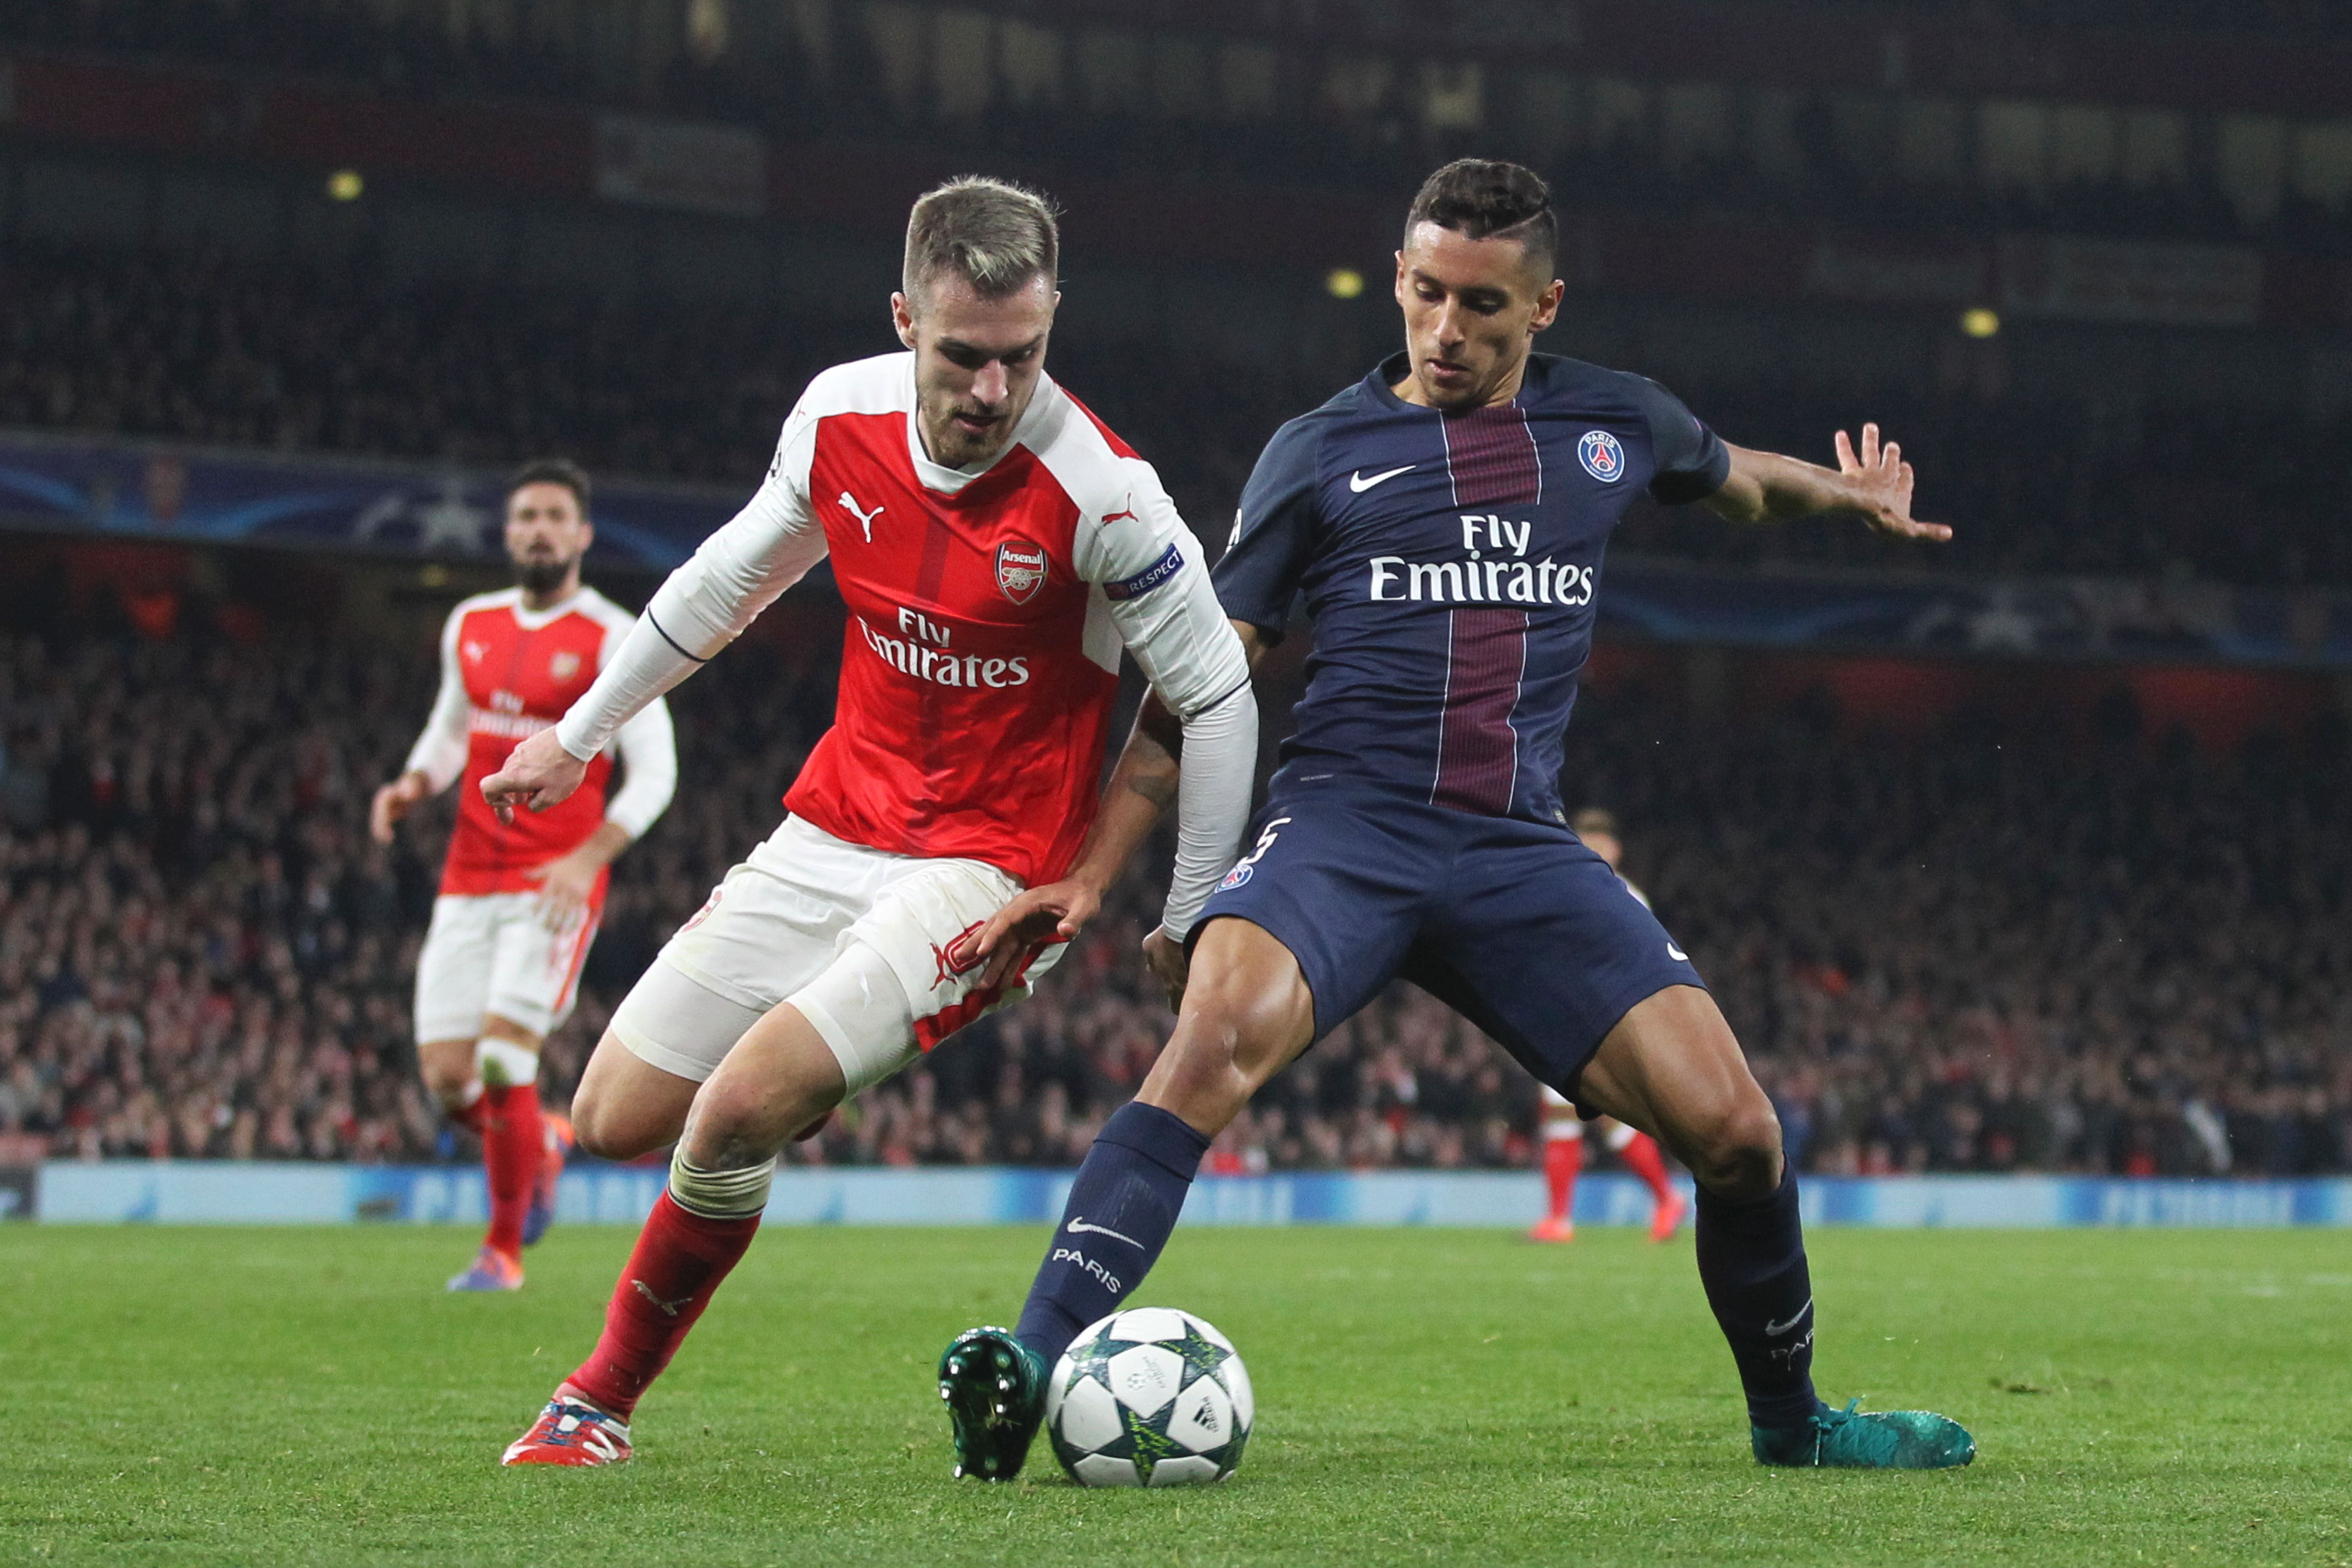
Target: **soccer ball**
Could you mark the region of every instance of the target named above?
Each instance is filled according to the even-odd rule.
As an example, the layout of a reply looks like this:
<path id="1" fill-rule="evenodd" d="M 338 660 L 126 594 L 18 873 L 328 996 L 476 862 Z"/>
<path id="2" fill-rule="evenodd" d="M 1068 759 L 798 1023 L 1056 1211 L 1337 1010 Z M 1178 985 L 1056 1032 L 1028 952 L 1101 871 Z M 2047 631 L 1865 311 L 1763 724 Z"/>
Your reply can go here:
<path id="1" fill-rule="evenodd" d="M 1248 1374 L 1229 1340 L 1201 1318 L 1170 1308 L 1136 1308 L 1111 1314 L 1083 1331 L 1057 1363 L 1046 1393 L 1045 1426 L 1055 1455 L 1074 1481 L 1087 1487 L 1159 1487 L 1223 1480 L 1237 1467 L 1253 1425 L 1254 1396 Z"/>

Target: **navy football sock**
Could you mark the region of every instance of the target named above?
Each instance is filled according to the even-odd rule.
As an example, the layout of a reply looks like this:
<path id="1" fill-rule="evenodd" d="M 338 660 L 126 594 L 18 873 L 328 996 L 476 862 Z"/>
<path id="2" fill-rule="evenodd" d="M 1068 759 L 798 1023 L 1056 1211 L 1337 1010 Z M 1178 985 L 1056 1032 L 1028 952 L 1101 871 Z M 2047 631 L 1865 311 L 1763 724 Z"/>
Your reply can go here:
<path id="1" fill-rule="evenodd" d="M 1699 1187 L 1696 1204 L 1696 1257 L 1703 1287 L 1739 1370 L 1752 1425 L 1774 1429 L 1802 1426 L 1818 1405 L 1810 1375 L 1814 1333 L 1814 1317 L 1794 1173 L 1789 1171 L 1773 1194 L 1750 1203 L 1731 1202 Z"/>
<path id="2" fill-rule="evenodd" d="M 1050 1368 L 1081 1330 L 1115 1311 L 1156 1262 L 1171 1232 L 1210 1140 L 1170 1111 L 1132 1100 L 1108 1119 L 1081 1166 L 1020 1319 L 1015 1336 Z"/>

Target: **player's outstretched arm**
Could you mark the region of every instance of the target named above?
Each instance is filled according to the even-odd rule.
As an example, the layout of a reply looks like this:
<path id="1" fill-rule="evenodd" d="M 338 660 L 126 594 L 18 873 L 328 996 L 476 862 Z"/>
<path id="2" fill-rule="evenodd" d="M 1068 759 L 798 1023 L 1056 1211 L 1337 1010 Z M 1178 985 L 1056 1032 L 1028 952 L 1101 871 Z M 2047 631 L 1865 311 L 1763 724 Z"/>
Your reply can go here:
<path id="1" fill-rule="evenodd" d="M 584 777 L 588 759 L 573 756 L 559 740 L 557 728 L 551 727 L 531 734 L 515 747 L 499 771 L 484 778 L 480 786 L 485 799 L 502 824 L 511 824 L 518 806 L 539 813 L 560 804 L 576 791 Z"/>
<path id="2" fill-rule="evenodd" d="M 1724 444 L 1730 456 L 1729 472 L 1722 486 L 1704 503 L 1728 521 L 1745 523 L 1776 522 L 1820 513 L 1855 516 L 1877 531 L 1893 536 L 1943 542 L 1953 537 L 1949 526 L 1916 520 L 1910 514 L 1915 475 L 1896 442 L 1881 442 L 1879 427 L 1874 423 L 1864 425 L 1859 451 L 1843 429 L 1835 434 L 1835 447 L 1839 466 L 1835 471 L 1790 457 Z"/>
<path id="3" fill-rule="evenodd" d="M 1186 728 L 1155 691 L 1147 694 L 1075 865 L 1062 879 L 1026 890 L 1006 904 L 983 928 L 974 950 L 989 961 L 982 984 L 1000 984 L 1022 954 L 1037 942 L 1071 940 L 1099 910 L 1101 900 L 1171 805 L 1181 800 Z M 1164 921 L 1143 944 L 1147 962 L 1169 993 L 1171 1007 L 1181 994 L 1185 966 L 1181 933 L 1171 935 Z M 1253 668 L 1266 646 L 1256 627 L 1234 621 L 1247 664 Z M 1255 696 L 1245 686 L 1231 700 L 1247 709 L 1249 756 L 1255 761 Z M 1180 889 L 1171 888 L 1171 905 L 1180 905 Z"/>
<path id="4" fill-rule="evenodd" d="M 788 418 L 770 475 L 748 503 L 665 581 L 593 683 L 557 725 L 518 744 L 503 769 L 482 782 L 484 795 L 504 823 L 518 805 L 542 811 L 568 797 L 584 776 L 585 766 L 638 715 L 724 647 L 825 553 L 825 539 L 809 507 L 806 485 L 815 421 L 803 407 Z"/>
<path id="5" fill-rule="evenodd" d="M 1073 940 L 1099 910 L 1104 897 L 1179 792 L 1181 729 L 1155 696 L 1148 695 L 1118 759 L 1076 860 L 1062 879 L 1021 892 L 989 920 L 975 942 L 974 951 L 988 962 L 981 981 L 983 987 L 1002 985 L 1024 953 L 1041 942 Z"/>
<path id="6" fill-rule="evenodd" d="M 395 825 L 426 799 L 451 784 L 462 773 L 467 758 L 471 705 L 459 666 L 457 646 L 463 605 L 446 619 L 439 641 L 440 677 L 434 706 L 398 776 L 379 788 L 371 800 L 370 833 L 378 844 L 391 844 Z"/>

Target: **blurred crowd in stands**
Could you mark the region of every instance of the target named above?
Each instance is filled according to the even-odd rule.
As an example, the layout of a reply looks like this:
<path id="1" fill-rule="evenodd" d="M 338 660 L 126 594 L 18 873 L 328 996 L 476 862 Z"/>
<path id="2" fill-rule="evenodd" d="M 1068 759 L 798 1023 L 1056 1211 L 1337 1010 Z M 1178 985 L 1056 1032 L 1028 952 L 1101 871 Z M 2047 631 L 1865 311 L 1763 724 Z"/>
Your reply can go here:
<path id="1" fill-rule="evenodd" d="M 896 348 L 879 314 L 866 328 L 795 319 L 778 312 L 643 299 L 624 304 L 516 288 L 441 286 L 394 291 L 361 264 L 310 269 L 172 252 L 63 251 L 20 244 L 0 250 L 0 425 L 115 432 L 245 447 L 504 462 L 560 449 L 603 471 L 753 484 L 763 468 L 782 417 L 809 375 L 828 363 Z M 1999 346 L 1955 344 L 1956 363 L 1937 384 L 1824 392 L 1799 385 L 1677 384 L 1674 390 L 1731 440 L 1831 462 L 1830 433 L 1874 418 L 1903 443 L 1922 476 L 1916 509 L 1959 530 L 1950 547 L 1893 545 L 1847 523 L 1816 520 L 1777 530 L 1728 530 L 1702 510 L 1638 507 L 1617 547 L 1700 563 L 1791 562 L 1985 572 L 2095 573 L 2256 584 L 2352 586 L 2352 528 L 2327 526 L 2345 506 L 2329 476 L 2352 440 L 2352 409 L 2322 425 L 2232 408 L 2148 405 L 2121 384 L 2113 402 L 2040 393 L 1999 375 Z M 1156 464 L 1196 527 L 1213 535 L 1272 430 L 1339 390 L 1280 362 L 1235 366 L 1184 342 L 1137 346 L 1072 339 L 1055 345 L 1053 369 Z M 1572 323 L 1542 341 L 1549 352 L 1575 351 Z"/>
<path id="2" fill-rule="evenodd" d="M 1472 149 L 1547 163 L 1576 151 L 1607 158 L 1612 204 L 1768 204 L 1783 216 L 1849 216 L 1860 188 L 1882 225 L 2063 222 L 2071 230 L 2204 239 L 2268 238 L 2339 250 L 2352 244 L 2346 211 L 2293 195 L 2257 212 L 2231 202 L 2212 170 L 2186 156 L 2158 179 L 2071 174 L 2021 183 L 1969 178 L 1964 161 L 1938 174 L 1906 177 L 1885 153 L 1889 135 L 1856 134 L 1840 117 L 1859 94 L 1812 93 L 1800 100 L 1784 133 L 1748 134 L 1738 115 L 1694 138 L 1662 132 L 1654 84 L 1610 79 L 1599 103 L 1563 108 L 1558 74 L 1517 82 L 1503 62 L 1530 45 L 1550 70 L 1577 67 L 1574 10 L 1542 0 L 1499 0 L 1407 11 L 1374 5 L 1329 10 L 1234 7 L 1186 27 L 1181 7 L 1119 26 L 1117 9 L 998 6 L 1013 31 L 992 33 L 990 9 L 900 3 L 751 6 L 724 0 L 647 10 L 626 27 L 597 26 L 572 7 L 268 0 L 18 0 L 0 12 L 0 42 L 346 83 L 405 98 L 530 100 L 733 121 L 792 141 L 936 139 L 947 125 L 969 159 L 1052 157 L 1057 165 L 1114 175 L 1260 181 L 1276 162 L 1287 184 L 1393 187 L 1401 166 Z M 1941 22 L 1978 30 L 1977 49 L 2032 53 L 2050 32 L 2189 34 L 2225 49 L 2241 38 L 2338 46 L 2352 37 L 2344 7 L 2320 0 L 1910 0 L 1836 10 L 1840 25 L 1873 28 Z M 1473 109 L 1432 110 L 1422 68 L 1433 53 L 1484 56 L 1489 63 Z M 1236 81 L 1219 79 L 1236 47 L 1254 58 Z"/>
<path id="3" fill-rule="evenodd" d="M 1633 847 L 1628 868 L 1710 979 L 1780 1109 L 1790 1152 L 1803 1170 L 2302 1173 L 2352 1169 L 2352 843 L 2342 829 L 2345 726 L 2335 720 L 2215 759 L 2111 709 L 2095 742 L 1960 721 L 1924 742 L 1846 733 L 1825 707 L 1721 714 L 1633 689 L 1585 700 L 1571 734 L 1567 797 L 1617 810 Z M 452 1149 L 417 1086 L 408 1025 L 412 966 L 436 879 L 441 807 L 387 854 L 365 838 L 367 793 L 396 768 L 434 688 L 427 647 L 208 633 L 193 607 L 180 637 L 157 641 L 25 600 L 0 648 L 0 1137 L 67 1154 L 413 1160 Z M 1037 997 L 954 1038 L 911 1072 L 866 1094 L 792 1158 L 835 1163 L 1075 1163 L 1103 1117 L 1135 1090 L 1172 1020 L 1134 961 L 1164 877 L 1164 850 L 1139 868 Z M 804 625 L 791 638 L 747 639 L 677 693 L 683 769 L 677 804 L 621 863 L 578 1013 L 544 1056 L 553 1099 L 563 1100 L 618 996 L 724 868 L 776 825 L 781 793 L 829 714 L 835 652 Z M 1212 1169 L 1517 1165 L 1529 1157 L 1533 1084 L 1498 1048 L 1428 997 L 1401 984 L 1278 1078 L 1212 1152 Z"/>

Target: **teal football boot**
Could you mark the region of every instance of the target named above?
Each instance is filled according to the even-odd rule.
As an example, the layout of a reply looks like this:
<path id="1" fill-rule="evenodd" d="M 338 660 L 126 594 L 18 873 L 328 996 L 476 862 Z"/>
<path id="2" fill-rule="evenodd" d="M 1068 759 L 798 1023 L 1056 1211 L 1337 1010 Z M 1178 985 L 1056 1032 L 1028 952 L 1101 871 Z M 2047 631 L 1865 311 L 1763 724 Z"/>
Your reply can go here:
<path id="1" fill-rule="evenodd" d="M 1035 1355 L 1003 1327 L 980 1327 L 958 1334 L 943 1352 L 939 1369 L 939 1391 L 950 1416 L 958 1477 L 1005 1482 L 1018 1476 L 1043 1417 L 1048 1373 Z"/>
<path id="2" fill-rule="evenodd" d="M 1858 1413 L 1855 1400 L 1841 1412 L 1822 1404 L 1805 1426 L 1792 1428 L 1751 1427 L 1751 1448 L 1757 1462 L 1769 1466 L 1887 1469 L 1929 1469 L 1961 1467 L 1972 1462 L 1976 1450 L 1972 1436 L 1954 1420 L 1924 1411 Z"/>

